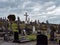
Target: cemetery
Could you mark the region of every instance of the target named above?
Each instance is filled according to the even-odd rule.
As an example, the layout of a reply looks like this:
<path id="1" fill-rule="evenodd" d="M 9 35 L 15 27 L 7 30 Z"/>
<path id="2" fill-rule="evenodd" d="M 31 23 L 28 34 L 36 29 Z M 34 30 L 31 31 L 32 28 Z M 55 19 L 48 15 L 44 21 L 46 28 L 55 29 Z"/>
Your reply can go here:
<path id="1" fill-rule="evenodd" d="M 20 20 L 20 17 L 17 17 L 17 20 L 15 20 L 16 18 L 14 14 L 11 14 L 7 18 L 4 18 L 4 19 L 3 18 L 0 18 L 0 41 L 7 42 L 8 43 L 10 42 L 10 43 L 16 43 L 20 45 L 21 44 L 21 45 L 23 44 L 24 45 L 24 44 L 27 45 L 28 43 L 30 44 L 30 43 L 32 43 L 31 45 L 33 45 L 34 42 L 34 45 L 60 45 L 60 25 L 59 24 L 50 24 L 47 19 L 46 23 L 43 22 L 41 23 L 39 22 L 39 19 L 38 22 L 36 20 L 34 22 L 32 22 L 28 20 L 28 14 L 27 13 L 24 16 L 26 16 L 26 18 L 25 21 L 22 21 Z M 21 43 L 22 43 L 22 44 Z"/>

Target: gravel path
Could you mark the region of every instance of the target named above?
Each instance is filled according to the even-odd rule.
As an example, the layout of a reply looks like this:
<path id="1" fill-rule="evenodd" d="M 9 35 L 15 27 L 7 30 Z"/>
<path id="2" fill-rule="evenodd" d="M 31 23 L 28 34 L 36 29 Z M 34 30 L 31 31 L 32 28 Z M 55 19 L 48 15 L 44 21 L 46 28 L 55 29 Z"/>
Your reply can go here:
<path id="1" fill-rule="evenodd" d="M 22 43 L 16 43 L 8 42 L 0 41 L 0 45 L 36 45 L 36 41 L 32 42 Z M 59 44 L 55 42 L 51 42 L 49 41 L 48 45 L 59 45 Z"/>
<path id="2" fill-rule="evenodd" d="M 36 45 L 36 43 L 34 42 L 22 43 L 24 44 L 20 43 L 13 43 L 5 42 L 1 44 L 0 45 Z"/>

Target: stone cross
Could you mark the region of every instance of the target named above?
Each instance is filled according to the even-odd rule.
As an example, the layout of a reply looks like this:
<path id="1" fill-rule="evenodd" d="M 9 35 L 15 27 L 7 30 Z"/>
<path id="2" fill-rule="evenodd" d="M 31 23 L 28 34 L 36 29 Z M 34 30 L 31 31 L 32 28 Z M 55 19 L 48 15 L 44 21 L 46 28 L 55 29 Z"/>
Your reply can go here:
<path id="1" fill-rule="evenodd" d="M 26 21 L 27 24 L 27 16 L 28 18 L 27 11 L 24 16 L 26 17 L 25 21 Z"/>

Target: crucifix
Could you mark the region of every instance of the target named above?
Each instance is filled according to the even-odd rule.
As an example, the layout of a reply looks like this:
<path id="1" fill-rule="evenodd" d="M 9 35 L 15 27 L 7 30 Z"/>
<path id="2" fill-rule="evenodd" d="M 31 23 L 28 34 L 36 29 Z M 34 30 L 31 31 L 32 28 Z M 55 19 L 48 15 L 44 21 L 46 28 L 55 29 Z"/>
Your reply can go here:
<path id="1" fill-rule="evenodd" d="M 27 24 L 27 16 L 28 18 L 27 11 L 24 16 L 26 17 L 25 21 L 26 21 Z"/>

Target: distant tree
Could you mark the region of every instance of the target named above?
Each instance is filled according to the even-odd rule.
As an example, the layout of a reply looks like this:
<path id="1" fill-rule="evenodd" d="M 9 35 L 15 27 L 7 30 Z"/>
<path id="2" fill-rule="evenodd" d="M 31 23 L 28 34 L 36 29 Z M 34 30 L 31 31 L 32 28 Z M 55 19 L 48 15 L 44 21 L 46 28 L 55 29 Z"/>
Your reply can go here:
<path id="1" fill-rule="evenodd" d="M 14 14 L 10 14 L 10 16 L 9 14 L 7 18 L 10 20 L 8 21 L 15 21 L 16 18 Z"/>

